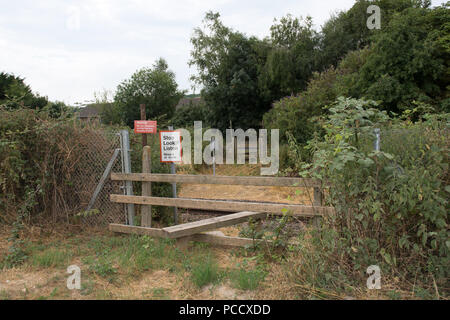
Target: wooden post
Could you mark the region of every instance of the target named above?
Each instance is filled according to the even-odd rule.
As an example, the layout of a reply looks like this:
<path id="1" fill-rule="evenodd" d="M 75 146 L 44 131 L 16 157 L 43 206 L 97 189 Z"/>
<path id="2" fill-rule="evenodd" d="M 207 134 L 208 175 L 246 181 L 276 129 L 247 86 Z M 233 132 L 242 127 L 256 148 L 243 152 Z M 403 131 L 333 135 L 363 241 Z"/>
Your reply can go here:
<path id="1" fill-rule="evenodd" d="M 140 114 L 141 120 L 146 120 L 146 108 L 145 104 L 140 104 Z M 147 134 L 143 133 L 145 134 L 142 134 L 142 143 L 143 147 L 147 145 Z"/>
<path id="2" fill-rule="evenodd" d="M 146 227 L 151 227 L 152 223 L 152 212 L 151 205 L 141 205 L 141 226 Z M 143 173 L 151 173 L 151 146 L 143 146 L 142 165 L 142 169 Z M 152 192 L 151 191 L 151 182 L 142 182 L 142 196 L 151 196 Z"/>
<path id="3" fill-rule="evenodd" d="M 316 206 L 322 206 L 323 199 L 323 195 L 322 190 L 320 187 L 314 187 L 314 201 L 313 205 Z M 313 218 L 313 222 L 316 227 L 319 228 L 320 228 L 321 224 L 321 217 L 319 216 L 317 216 Z"/>

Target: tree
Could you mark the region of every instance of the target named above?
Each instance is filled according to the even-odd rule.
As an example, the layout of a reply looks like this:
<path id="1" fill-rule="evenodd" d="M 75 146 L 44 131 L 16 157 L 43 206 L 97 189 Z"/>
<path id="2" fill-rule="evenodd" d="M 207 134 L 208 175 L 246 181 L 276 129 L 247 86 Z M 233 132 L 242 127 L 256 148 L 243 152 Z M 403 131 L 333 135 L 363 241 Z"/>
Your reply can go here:
<path id="1" fill-rule="evenodd" d="M 355 4 L 347 11 L 340 12 L 332 16 L 323 26 L 321 32 L 321 61 L 322 69 L 326 69 L 331 65 L 336 66 L 339 60 L 343 58 L 345 54 L 351 51 L 363 48 L 371 43 L 372 36 L 383 31 L 395 14 L 412 7 L 426 8 L 430 6 L 430 0 L 376 0 L 372 1 L 366 0 L 357 0 Z M 366 25 L 367 20 L 369 16 L 367 9 L 369 5 L 376 5 L 380 7 L 381 11 L 381 30 L 369 30 Z"/>
<path id="2" fill-rule="evenodd" d="M 152 68 L 143 68 L 137 71 L 128 79 L 119 84 L 114 98 L 114 102 L 120 115 L 120 120 L 132 128 L 134 120 L 140 120 L 140 104 L 146 104 L 146 118 L 151 119 L 164 117 L 168 119 L 172 117 L 175 111 L 175 107 L 179 100 L 183 96 L 183 92 L 179 91 L 175 78 L 175 74 L 168 68 L 167 61 L 161 58 L 155 62 Z"/>
<path id="3" fill-rule="evenodd" d="M 380 33 L 375 36 L 372 53 L 365 64 L 361 69 L 360 76 L 357 86 L 362 96 L 372 99 L 382 101 L 385 108 L 390 111 L 399 112 L 414 107 L 414 101 L 430 104 L 439 109 L 442 100 L 446 98 L 448 103 L 448 62 L 450 58 L 449 53 L 442 44 L 442 40 L 448 34 L 441 22 L 450 20 L 449 5 L 444 5 L 443 7 L 434 9 L 422 8 L 410 8 L 405 10 L 400 14 L 394 15 L 388 26 Z"/>
<path id="4" fill-rule="evenodd" d="M 314 71 L 318 70 L 318 58 L 319 54 L 318 50 L 319 38 L 318 34 L 312 27 L 312 20 L 310 16 L 305 19 L 295 18 L 288 14 L 287 16 L 281 18 L 279 22 L 275 18 L 275 23 L 271 28 L 271 33 L 270 42 L 272 47 L 267 55 L 267 59 L 260 76 L 260 85 L 265 92 L 270 96 L 271 100 L 276 100 L 284 96 L 295 94 L 305 89 L 308 81 Z"/>
<path id="5" fill-rule="evenodd" d="M 341 60 L 336 68 L 332 66 L 328 69 L 320 73 L 314 73 L 312 77 L 309 81 L 306 89 L 297 95 L 283 98 L 273 103 L 272 109 L 264 115 L 263 119 L 264 127 L 270 129 L 275 128 L 280 129 L 280 137 L 283 142 L 287 142 L 287 131 L 295 138 L 297 142 L 303 145 L 319 130 L 320 124 L 312 119 L 325 113 L 327 105 L 331 105 L 335 101 L 338 96 L 358 96 L 358 92 L 354 91 L 355 83 L 358 78 L 358 73 L 371 51 L 367 48 L 362 50 L 357 50 L 349 53 Z"/>
<path id="6" fill-rule="evenodd" d="M 207 116 L 208 109 L 204 101 L 200 101 L 196 103 L 191 101 L 186 105 L 184 105 L 177 109 L 174 116 L 171 121 L 171 124 L 176 128 L 182 128 L 193 127 L 194 121 L 198 121 L 200 120 L 205 121 Z M 208 123 L 204 123 L 204 127 L 208 127 Z"/>
<path id="7" fill-rule="evenodd" d="M 269 109 L 270 101 L 261 95 L 258 84 L 259 66 L 263 64 L 266 58 L 260 54 L 265 52 L 263 42 L 254 37 L 248 37 L 223 25 L 218 13 L 208 12 L 203 21 L 205 29 L 195 28 L 194 35 L 191 39 L 193 47 L 189 64 L 197 66 L 198 74 L 191 79 L 202 86 L 202 94 L 209 109 L 207 119 L 211 125 L 222 130 L 229 127 L 231 122 L 233 127 L 240 127 L 244 128 L 260 126 L 262 115 Z"/>
<path id="8" fill-rule="evenodd" d="M 47 97 L 43 97 L 38 94 L 33 94 L 33 93 L 29 85 L 25 84 L 24 79 L 9 73 L 1 72 L 0 75 L 0 105 L 4 105 L 10 109 L 15 109 L 23 106 L 31 108 L 40 110 L 48 104 L 48 100 Z"/>

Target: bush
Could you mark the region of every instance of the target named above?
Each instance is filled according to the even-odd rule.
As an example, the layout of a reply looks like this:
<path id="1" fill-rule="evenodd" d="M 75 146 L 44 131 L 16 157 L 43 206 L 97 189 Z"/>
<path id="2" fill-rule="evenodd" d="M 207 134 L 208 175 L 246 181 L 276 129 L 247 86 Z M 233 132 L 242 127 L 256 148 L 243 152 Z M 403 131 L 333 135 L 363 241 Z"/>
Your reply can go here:
<path id="1" fill-rule="evenodd" d="M 174 112 L 175 114 L 171 121 L 175 129 L 182 128 L 192 127 L 195 121 L 203 121 L 203 125 L 207 124 L 206 123 L 207 114 L 208 110 L 206 104 L 202 101 L 195 103 L 190 100 L 189 104 L 182 106 Z"/>
<path id="2" fill-rule="evenodd" d="M 84 138 L 91 133 L 89 128 L 80 128 L 74 125 L 74 120 L 51 119 L 47 113 L 23 108 L 9 111 L 0 108 L 0 208 L 2 213 L 0 221 L 9 222 L 16 220 L 18 208 L 27 208 L 26 212 L 21 213 L 28 221 L 39 213 L 52 214 L 56 220 L 58 215 L 65 216 L 64 212 L 58 212 L 58 206 L 62 203 L 67 206 L 79 201 L 76 190 L 78 186 L 70 185 L 71 178 L 78 169 L 82 170 L 86 167 L 82 157 L 86 146 Z M 101 165 L 100 161 L 93 165 Z"/>
<path id="3" fill-rule="evenodd" d="M 327 112 L 325 106 L 334 102 L 339 95 L 353 95 L 352 88 L 356 79 L 358 70 L 364 63 L 370 51 L 367 49 L 357 51 L 351 52 L 338 64 L 337 68 L 331 68 L 321 73 L 315 73 L 309 82 L 307 89 L 296 96 L 287 97 L 275 102 L 271 110 L 264 115 L 263 122 L 264 126 L 269 129 L 280 129 L 280 137 L 283 143 L 288 141 L 288 132 L 296 139 L 298 143 L 304 145 L 307 141 L 313 137 L 314 133 L 320 131 L 320 127 L 315 118 Z"/>
<path id="4" fill-rule="evenodd" d="M 376 103 L 372 101 L 339 98 L 336 104 L 329 109 L 330 115 L 324 119 L 325 135 L 309 141 L 307 147 L 314 155 L 312 164 L 303 163 L 301 175 L 308 175 L 327 181 L 328 204 L 335 207 L 336 214 L 324 219 L 324 227 L 317 236 L 324 241 L 316 241 L 316 249 L 335 263 L 350 276 L 364 276 L 366 268 L 373 264 L 379 265 L 383 274 L 400 276 L 413 281 L 416 274 L 418 279 L 443 286 L 448 277 L 449 267 L 448 197 L 450 191 L 448 170 L 449 114 L 429 116 L 415 123 L 408 120 L 393 120 L 384 112 L 380 112 Z M 373 151 L 373 128 L 381 128 L 381 151 Z"/>

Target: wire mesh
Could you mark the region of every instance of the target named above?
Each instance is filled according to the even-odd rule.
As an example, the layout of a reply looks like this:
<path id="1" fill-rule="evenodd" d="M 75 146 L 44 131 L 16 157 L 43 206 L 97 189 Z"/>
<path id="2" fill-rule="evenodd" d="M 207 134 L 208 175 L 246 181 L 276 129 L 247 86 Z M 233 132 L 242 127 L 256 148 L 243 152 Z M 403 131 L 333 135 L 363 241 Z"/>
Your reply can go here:
<path id="1" fill-rule="evenodd" d="M 102 226 L 111 223 L 124 223 L 125 219 L 125 213 L 123 204 L 110 202 L 109 195 L 123 193 L 122 181 L 112 181 L 108 176 L 90 211 L 86 211 L 87 207 L 104 172 L 116 149 L 120 148 L 120 136 L 117 130 L 112 131 L 98 128 L 88 134 L 83 142 L 84 146 L 80 161 L 83 165 L 77 167 L 72 178 L 79 201 L 77 208 L 72 208 L 72 210 L 76 210 L 81 218 L 81 224 L 88 225 Z M 115 160 L 112 167 L 112 172 L 122 172 L 121 158 L 120 154 Z"/>

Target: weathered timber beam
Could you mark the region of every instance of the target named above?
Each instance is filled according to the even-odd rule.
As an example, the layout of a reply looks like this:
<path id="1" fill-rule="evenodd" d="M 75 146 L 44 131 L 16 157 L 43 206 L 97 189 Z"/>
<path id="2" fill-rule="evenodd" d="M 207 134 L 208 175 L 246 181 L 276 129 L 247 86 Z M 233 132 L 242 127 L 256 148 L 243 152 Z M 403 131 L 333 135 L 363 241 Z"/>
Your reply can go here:
<path id="1" fill-rule="evenodd" d="M 201 220 L 168 227 L 161 229 L 166 232 L 169 238 L 178 238 L 187 236 L 199 233 L 205 231 L 216 229 L 241 223 L 247 221 L 249 218 L 258 219 L 266 217 L 266 213 L 252 212 L 239 212 L 233 214 Z"/>
<path id="2" fill-rule="evenodd" d="M 113 194 L 109 197 L 112 202 L 125 203 L 130 203 L 146 205 L 175 206 L 184 208 L 233 212 L 247 211 L 256 212 L 262 212 L 280 214 L 287 210 L 296 216 L 300 216 L 311 217 L 330 214 L 334 213 L 334 207 L 312 206 L 256 202 L 244 202 L 236 201 L 214 200 L 199 199 L 179 198 L 151 197 L 139 196 L 130 196 Z"/>
<path id="3" fill-rule="evenodd" d="M 248 176 L 220 176 L 202 175 L 166 174 L 130 173 L 126 174 L 120 173 L 111 173 L 111 180 L 128 181 L 162 182 L 176 183 L 197 184 L 213 184 L 236 185 L 268 186 L 299 187 L 320 187 L 321 183 L 319 180 L 302 178 L 280 177 Z"/>

